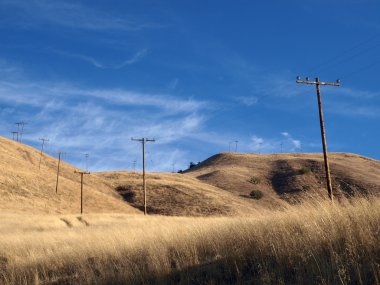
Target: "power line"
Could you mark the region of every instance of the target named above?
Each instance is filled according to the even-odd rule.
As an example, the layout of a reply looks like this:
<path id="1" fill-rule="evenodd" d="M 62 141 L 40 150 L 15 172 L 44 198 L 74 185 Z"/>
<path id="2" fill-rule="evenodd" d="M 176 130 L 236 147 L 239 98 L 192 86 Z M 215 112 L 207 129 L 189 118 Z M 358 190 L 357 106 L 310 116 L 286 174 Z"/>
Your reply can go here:
<path id="1" fill-rule="evenodd" d="M 333 202 L 333 193 L 330 172 L 330 168 L 328 159 L 327 148 L 325 129 L 324 122 L 322 106 L 322 100 L 320 91 L 320 87 L 321 85 L 326 86 L 334 86 L 338 87 L 340 86 L 340 82 L 338 79 L 335 83 L 325 82 L 320 82 L 318 77 L 315 78 L 315 81 L 310 81 L 308 77 L 306 77 L 306 80 L 300 80 L 302 79 L 298 76 L 297 76 L 296 83 L 301 84 L 311 84 L 316 86 L 317 95 L 318 103 L 319 115 L 321 132 L 323 151 L 324 157 L 324 161 L 326 176 L 327 188 L 329 197 Z"/>
<path id="2" fill-rule="evenodd" d="M 377 35 L 371 37 L 352 46 L 347 49 L 340 52 L 337 55 L 318 65 L 311 69 L 316 73 L 326 69 L 327 68 L 346 61 L 364 53 L 369 50 L 378 46 L 379 44 L 380 43 L 375 43 L 377 44 L 371 46 L 367 46 L 368 42 L 370 44 L 379 38 L 379 34 L 375 34 Z M 357 49 L 363 46 L 367 47 L 363 50 L 359 49 Z M 359 51 L 355 53 L 350 55 L 351 52 L 356 50 Z M 348 55 L 348 57 L 345 56 Z"/>
<path id="3" fill-rule="evenodd" d="M 144 215 L 147 215 L 147 209 L 146 192 L 146 173 L 145 169 L 146 165 L 145 160 L 145 144 L 148 142 L 153 142 L 157 141 L 154 139 L 150 139 L 146 138 L 136 139 L 132 137 L 131 140 L 133 141 L 137 141 L 142 143 L 142 149 L 143 167 L 143 182 L 144 200 Z"/>

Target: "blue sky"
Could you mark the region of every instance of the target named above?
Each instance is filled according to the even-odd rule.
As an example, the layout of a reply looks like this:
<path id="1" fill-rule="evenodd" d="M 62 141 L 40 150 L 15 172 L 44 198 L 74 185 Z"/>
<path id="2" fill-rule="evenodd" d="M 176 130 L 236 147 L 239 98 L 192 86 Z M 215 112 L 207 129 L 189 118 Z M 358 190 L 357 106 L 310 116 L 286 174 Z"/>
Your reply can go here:
<path id="1" fill-rule="evenodd" d="M 39 148 L 39 138 L 45 137 L 50 140 L 46 150 L 53 155 L 57 151 L 66 152 L 65 160 L 83 168 L 85 164 L 85 153 L 89 153 L 89 169 L 96 170 L 131 169 L 133 160 L 137 160 L 137 168 L 141 167 L 141 145 L 130 141 L 131 137 L 157 138 L 157 142 L 147 145 L 147 162 L 150 171 L 168 171 L 186 168 L 190 161 L 197 162 L 219 152 L 228 151 L 230 142 L 238 140 L 238 152 L 276 153 L 283 152 L 321 152 L 321 144 L 315 87 L 295 84 L 295 76 L 318 76 L 323 81 L 342 80 L 342 87 L 323 87 L 322 91 L 329 151 L 357 153 L 379 159 L 379 140 L 378 125 L 380 114 L 380 91 L 378 76 L 380 69 L 380 2 L 374 0 L 294 1 L 67 1 L 0 0 L 0 135 L 9 137 L 19 121 L 26 121 L 23 142 Z"/>

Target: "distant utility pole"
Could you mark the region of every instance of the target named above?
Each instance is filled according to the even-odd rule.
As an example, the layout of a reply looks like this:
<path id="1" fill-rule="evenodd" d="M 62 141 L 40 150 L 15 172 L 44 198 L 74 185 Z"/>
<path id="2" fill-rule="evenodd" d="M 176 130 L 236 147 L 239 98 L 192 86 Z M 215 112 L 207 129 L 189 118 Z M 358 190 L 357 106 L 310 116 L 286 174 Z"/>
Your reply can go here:
<path id="1" fill-rule="evenodd" d="M 262 143 L 260 141 L 259 146 L 259 154 L 261 154 L 261 149 Z"/>
<path id="2" fill-rule="evenodd" d="M 22 137 L 24 129 L 24 127 L 27 123 L 22 121 L 20 122 L 15 123 L 17 126 L 17 141 L 21 143 L 22 141 Z M 20 131 L 20 127 L 21 125 L 21 129 Z"/>
<path id="3" fill-rule="evenodd" d="M 56 194 L 58 191 L 59 175 L 60 171 L 60 168 L 61 156 L 65 153 L 59 152 L 58 153 L 59 157 L 58 161 L 57 172 L 56 187 Z"/>
<path id="4" fill-rule="evenodd" d="M 315 78 L 315 81 L 310 81 L 308 77 L 306 77 L 306 80 L 301 80 L 300 76 L 297 76 L 296 81 L 296 83 L 303 84 L 312 84 L 316 86 L 317 96 L 318 102 L 319 114 L 321 133 L 323 150 L 324 158 L 324 163 L 326 175 L 327 188 L 329 197 L 333 202 L 333 193 L 331 180 L 329 162 L 328 160 L 327 147 L 325 129 L 324 122 L 322 106 L 322 102 L 320 89 L 320 85 L 334 86 L 339 87 L 340 85 L 340 80 L 338 80 L 334 83 L 328 82 L 320 82 L 318 77 Z"/>
<path id="5" fill-rule="evenodd" d="M 133 160 L 132 163 L 133 168 L 133 172 L 135 172 L 136 164 L 136 160 Z"/>
<path id="6" fill-rule="evenodd" d="M 81 211 L 81 215 L 83 212 L 83 176 L 87 174 L 90 174 L 90 172 L 86 171 L 74 171 L 74 173 L 77 173 L 81 175 L 81 197 L 80 201 Z"/>
<path id="7" fill-rule="evenodd" d="M 12 133 L 12 138 L 15 142 L 15 138 L 16 136 L 15 135 L 19 133 L 15 131 L 14 131 L 10 133 Z"/>
<path id="8" fill-rule="evenodd" d="M 138 141 L 142 143 L 142 149 L 143 167 L 143 182 L 144 200 L 144 215 L 147 215 L 147 211 L 146 194 L 146 176 L 145 165 L 146 167 L 145 160 L 145 144 L 148 142 L 153 142 L 157 141 L 155 139 L 151 139 L 145 138 L 137 139 L 131 138 L 132 141 Z"/>
<path id="9" fill-rule="evenodd" d="M 237 147 L 238 141 L 236 140 L 234 141 L 230 141 L 229 144 L 229 152 L 231 152 L 231 144 L 234 143 L 235 143 L 235 152 L 237 152 Z"/>
<path id="10" fill-rule="evenodd" d="M 283 142 L 280 143 L 281 149 L 281 153 L 283 153 Z"/>
<path id="11" fill-rule="evenodd" d="M 17 133 L 16 141 L 19 142 L 19 138 L 20 128 L 21 122 L 19 122 L 14 124 L 18 125 L 17 126 L 17 130 L 16 135 Z"/>
<path id="12" fill-rule="evenodd" d="M 87 152 L 85 155 L 86 170 L 87 173 L 88 171 L 88 159 L 89 155 Z"/>
<path id="13" fill-rule="evenodd" d="M 47 142 L 50 140 L 48 139 L 42 138 L 38 139 L 42 141 L 41 148 L 40 156 L 39 165 L 39 170 L 40 168 L 41 163 L 42 159 L 42 156 L 44 148 L 45 142 Z"/>
<path id="14" fill-rule="evenodd" d="M 174 167 L 175 167 L 175 163 L 170 164 L 172 165 L 172 173 L 174 173 L 175 172 Z"/>

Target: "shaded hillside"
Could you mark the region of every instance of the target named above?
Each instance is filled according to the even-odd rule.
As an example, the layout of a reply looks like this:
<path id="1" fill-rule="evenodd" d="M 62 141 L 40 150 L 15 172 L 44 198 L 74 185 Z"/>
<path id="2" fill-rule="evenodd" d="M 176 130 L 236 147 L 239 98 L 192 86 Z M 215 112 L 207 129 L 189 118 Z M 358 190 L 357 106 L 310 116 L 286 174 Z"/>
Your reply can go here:
<path id="1" fill-rule="evenodd" d="M 148 173 L 147 178 L 147 206 L 148 213 L 154 214 L 184 216 L 241 215 L 252 213 L 255 210 L 250 203 L 222 189 L 213 186 L 186 175 L 170 173 Z M 143 198 L 142 177 L 141 173 L 125 171 L 111 172 L 106 172 L 96 173 L 97 176 L 107 182 L 111 188 L 120 190 L 119 192 L 129 204 L 139 209 L 143 210 Z"/>
<path id="2" fill-rule="evenodd" d="M 242 197 L 247 197 L 252 190 L 259 190 L 265 193 L 261 203 L 269 203 L 280 198 L 291 202 L 296 201 L 310 193 L 325 194 L 325 177 L 323 165 L 323 156 L 319 154 L 304 154 L 300 153 L 260 155 L 256 154 L 228 153 L 221 153 L 213 156 L 185 172 L 187 176 L 193 177 Z M 334 193 L 338 197 L 355 195 L 355 193 L 380 193 L 380 161 L 353 154 L 343 153 L 331 153 L 330 162 Z"/>
<path id="3" fill-rule="evenodd" d="M 55 190 L 56 180 L 57 159 L 45 154 L 43 156 L 40 171 L 38 166 L 40 157 L 40 152 L 34 148 L 2 137 L 0 137 L 0 210 L 7 212 L 58 213 L 80 213 L 80 175 L 73 173 L 76 168 L 64 162 L 61 163 L 61 174 L 59 180 L 59 189 L 57 194 Z M 108 212 L 139 213 L 139 211 L 125 203 L 115 191 L 94 175 L 86 175 L 84 187 L 84 212 Z"/>

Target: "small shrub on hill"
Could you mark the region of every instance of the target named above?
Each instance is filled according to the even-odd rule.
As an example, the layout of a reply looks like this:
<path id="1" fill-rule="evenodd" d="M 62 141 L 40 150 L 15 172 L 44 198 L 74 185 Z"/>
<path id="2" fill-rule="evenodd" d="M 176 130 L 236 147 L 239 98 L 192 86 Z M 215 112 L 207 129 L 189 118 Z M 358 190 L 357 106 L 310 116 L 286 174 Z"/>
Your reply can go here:
<path id="1" fill-rule="evenodd" d="M 297 170 L 297 172 L 298 175 L 303 175 L 308 173 L 311 172 L 310 168 L 306 167 L 303 167 Z"/>
<path id="2" fill-rule="evenodd" d="M 261 199 L 263 196 L 263 195 L 262 191 L 258 190 L 252 190 L 250 193 L 250 197 L 257 200 Z"/>
<path id="3" fill-rule="evenodd" d="M 302 188 L 303 192 L 304 190 L 305 192 L 310 190 L 311 188 L 311 186 L 309 185 L 303 185 Z"/>
<path id="4" fill-rule="evenodd" d="M 252 177 L 247 181 L 249 182 L 255 185 L 261 184 L 259 183 L 261 182 L 260 178 L 256 177 Z"/>

